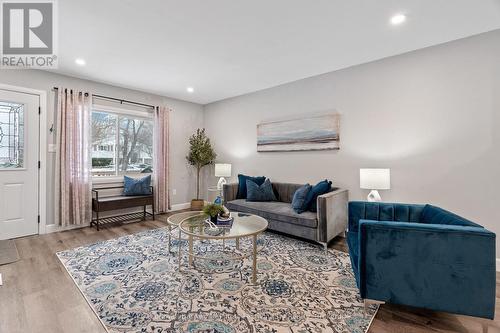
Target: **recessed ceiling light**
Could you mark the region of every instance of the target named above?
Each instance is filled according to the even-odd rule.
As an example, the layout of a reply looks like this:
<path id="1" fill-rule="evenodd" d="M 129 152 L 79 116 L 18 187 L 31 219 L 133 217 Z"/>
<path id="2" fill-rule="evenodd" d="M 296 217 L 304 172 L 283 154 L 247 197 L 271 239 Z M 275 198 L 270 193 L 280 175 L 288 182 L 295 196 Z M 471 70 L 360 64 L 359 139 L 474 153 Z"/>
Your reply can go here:
<path id="1" fill-rule="evenodd" d="M 399 25 L 405 22 L 407 17 L 403 14 L 397 14 L 397 15 L 392 16 L 390 21 L 392 25 Z"/>
<path id="2" fill-rule="evenodd" d="M 192 93 L 194 92 L 194 88 L 192 87 L 187 87 L 186 91 L 187 89 L 187 92 Z"/>
<path id="3" fill-rule="evenodd" d="M 80 66 L 82 66 L 86 65 L 86 61 L 85 60 L 81 58 L 77 58 L 76 60 L 75 58 L 75 63 Z"/>

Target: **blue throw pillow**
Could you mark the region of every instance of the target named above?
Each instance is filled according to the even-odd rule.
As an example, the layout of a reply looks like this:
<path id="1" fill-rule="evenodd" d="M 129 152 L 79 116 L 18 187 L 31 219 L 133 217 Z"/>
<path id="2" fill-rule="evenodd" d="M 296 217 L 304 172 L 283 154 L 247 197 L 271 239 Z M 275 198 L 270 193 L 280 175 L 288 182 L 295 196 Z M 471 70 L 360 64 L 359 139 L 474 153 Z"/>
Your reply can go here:
<path id="1" fill-rule="evenodd" d="M 127 196 L 144 195 L 149 195 L 152 193 L 150 188 L 151 182 L 151 175 L 146 176 L 146 177 L 139 179 L 132 178 L 124 175 L 124 188 L 123 195 Z"/>
<path id="2" fill-rule="evenodd" d="M 246 182 L 247 191 L 247 195 L 246 200 L 249 201 L 277 201 L 276 197 L 273 191 L 272 185 L 269 179 L 266 179 L 263 184 L 259 186 L 258 184 L 248 179 Z"/>
<path id="3" fill-rule="evenodd" d="M 237 199 L 246 199 L 247 197 L 247 189 L 246 180 L 250 180 L 254 182 L 259 186 L 263 184 L 266 179 L 264 176 L 256 177 L 247 176 L 242 174 L 238 174 L 238 178 L 239 184 L 237 194 Z"/>
<path id="4" fill-rule="evenodd" d="M 305 184 L 296 190 L 293 196 L 292 203 L 291 203 L 293 210 L 299 214 L 307 210 L 306 199 L 306 198 L 312 187 L 310 184 Z"/>
<path id="5" fill-rule="evenodd" d="M 316 212 L 317 210 L 317 197 L 320 195 L 330 192 L 332 182 L 325 179 L 324 181 L 321 181 L 311 188 L 311 189 L 306 197 L 306 201 L 305 205 L 306 205 L 308 211 Z"/>

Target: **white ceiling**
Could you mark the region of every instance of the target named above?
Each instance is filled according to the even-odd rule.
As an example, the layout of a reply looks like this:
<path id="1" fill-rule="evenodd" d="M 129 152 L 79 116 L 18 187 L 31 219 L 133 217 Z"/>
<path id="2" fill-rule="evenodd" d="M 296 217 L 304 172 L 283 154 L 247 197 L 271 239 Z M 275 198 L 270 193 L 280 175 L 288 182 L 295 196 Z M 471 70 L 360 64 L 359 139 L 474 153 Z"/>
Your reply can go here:
<path id="1" fill-rule="evenodd" d="M 59 68 L 57 72 L 204 104 L 370 61 L 500 28 L 500 0 L 251 0 L 151 0 L 147 1 L 129 0 L 60 0 L 59 5 Z M 390 16 L 401 12 L 408 16 L 407 22 L 397 28 L 389 24 Z M 87 65 L 79 68 L 73 61 L 78 57 L 85 58 Z M 190 85 L 196 91 L 190 95 L 185 89 Z"/>

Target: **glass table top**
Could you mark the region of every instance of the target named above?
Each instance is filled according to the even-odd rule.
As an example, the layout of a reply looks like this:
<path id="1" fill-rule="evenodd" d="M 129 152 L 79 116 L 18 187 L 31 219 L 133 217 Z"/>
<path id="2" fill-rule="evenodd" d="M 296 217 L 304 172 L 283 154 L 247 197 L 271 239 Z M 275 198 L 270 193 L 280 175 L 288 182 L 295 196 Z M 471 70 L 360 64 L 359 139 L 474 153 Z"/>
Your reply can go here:
<path id="1" fill-rule="evenodd" d="M 167 217 L 166 222 L 171 225 L 173 226 L 177 226 L 184 220 L 189 217 L 196 216 L 197 216 L 203 213 L 200 211 L 190 211 L 186 212 L 182 212 L 171 215 Z"/>
<path id="2" fill-rule="evenodd" d="M 204 215 L 199 213 L 193 216 L 186 217 L 180 224 L 180 229 L 186 234 L 202 238 L 220 239 L 246 237 L 258 234 L 267 229 L 268 223 L 266 219 L 255 215 L 245 213 L 231 212 L 231 215 L 234 219 L 231 227 L 218 227 L 214 228 L 204 221 L 208 218 Z"/>

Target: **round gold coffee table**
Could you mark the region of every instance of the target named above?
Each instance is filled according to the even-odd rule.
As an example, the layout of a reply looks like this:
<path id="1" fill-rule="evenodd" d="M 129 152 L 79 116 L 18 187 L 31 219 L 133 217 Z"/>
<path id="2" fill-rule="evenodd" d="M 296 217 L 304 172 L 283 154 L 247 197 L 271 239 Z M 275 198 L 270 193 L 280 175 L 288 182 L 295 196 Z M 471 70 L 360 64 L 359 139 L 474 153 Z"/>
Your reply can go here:
<path id="1" fill-rule="evenodd" d="M 179 225 L 180 232 L 188 235 L 188 243 L 189 265 L 191 266 L 195 256 L 193 252 L 193 242 L 195 239 L 204 240 L 222 240 L 224 244 L 226 239 L 235 239 L 236 249 L 239 250 L 239 244 L 240 238 L 248 237 L 252 237 L 252 269 L 253 267 L 252 283 L 256 284 L 257 276 L 257 239 L 258 235 L 265 231 L 268 226 L 268 221 L 265 219 L 256 215 L 236 212 L 230 213 L 234 219 L 231 227 L 218 227 L 215 229 L 211 228 L 205 221 L 207 217 L 202 214 L 186 217 Z M 179 272 L 181 269 L 181 262 L 180 257 L 181 247 L 179 247 Z M 203 257 L 198 258 L 203 259 Z"/>
<path id="2" fill-rule="evenodd" d="M 179 226 L 179 224 L 187 218 L 195 216 L 198 216 L 203 213 L 200 211 L 189 211 L 187 212 L 182 212 L 178 213 L 168 216 L 166 220 L 168 227 L 169 232 L 168 241 L 168 249 L 169 253 L 173 253 L 171 251 L 171 240 L 172 236 L 171 235 L 172 231 L 178 228 L 178 247 L 180 247 L 181 233 Z"/>

